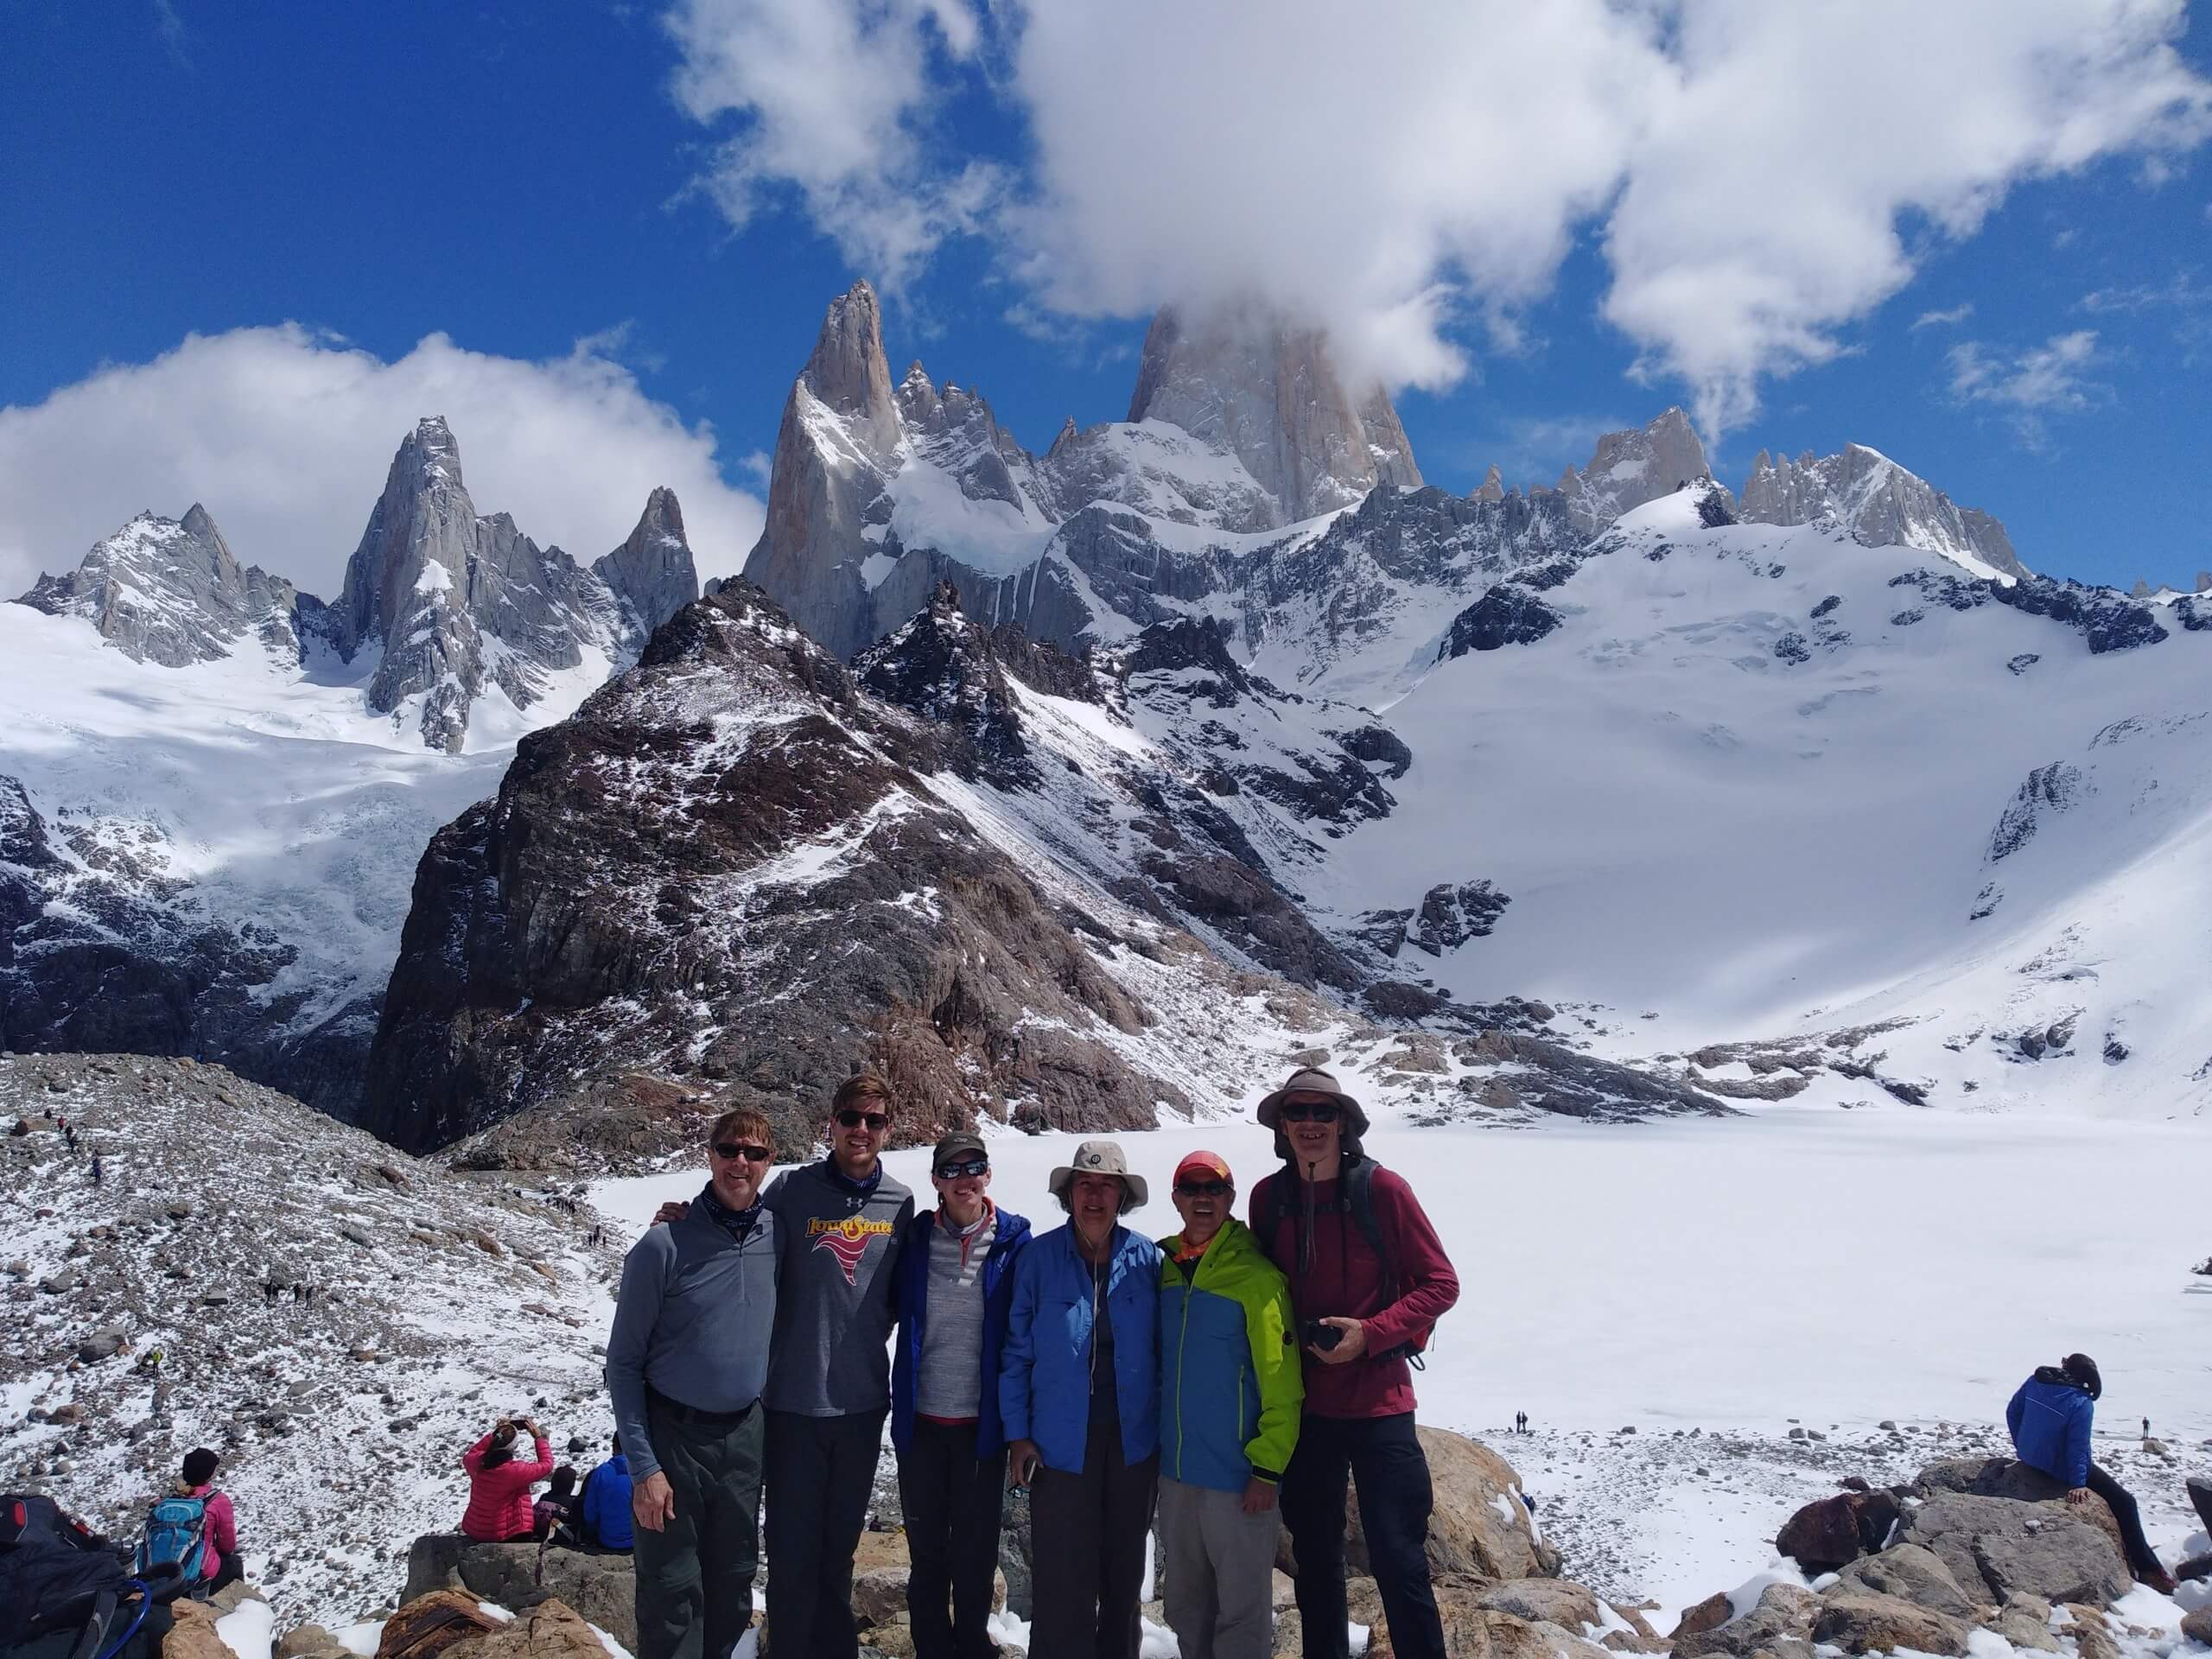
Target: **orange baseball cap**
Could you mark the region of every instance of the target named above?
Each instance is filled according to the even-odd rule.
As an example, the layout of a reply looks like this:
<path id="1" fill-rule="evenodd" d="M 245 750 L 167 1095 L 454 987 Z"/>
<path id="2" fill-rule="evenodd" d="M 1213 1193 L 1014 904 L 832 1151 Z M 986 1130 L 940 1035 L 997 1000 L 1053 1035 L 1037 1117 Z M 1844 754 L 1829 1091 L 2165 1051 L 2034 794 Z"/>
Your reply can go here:
<path id="1" fill-rule="evenodd" d="M 1174 1184 L 1179 1185 L 1186 1174 L 1195 1173 L 1214 1176 L 1233 1184 L 1233 1177 L 1227 1163 L 1219 1154 L 1208 1151 L 1199 1150 L 1187 1154 L 1176 1167 L 1173 1178 Z"/>

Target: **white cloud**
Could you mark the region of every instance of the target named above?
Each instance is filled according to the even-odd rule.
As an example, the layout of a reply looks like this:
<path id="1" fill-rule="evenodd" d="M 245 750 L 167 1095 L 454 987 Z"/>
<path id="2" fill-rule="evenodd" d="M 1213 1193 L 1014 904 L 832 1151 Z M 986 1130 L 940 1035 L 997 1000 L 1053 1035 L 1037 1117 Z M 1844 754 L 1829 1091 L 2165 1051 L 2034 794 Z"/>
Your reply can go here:
<path id="1" fill-rule="evenodd" d="M 506 512 L 540 544 L 557 543 L 587 563 L 624 539 L 655 485 L 676 489 L 703 576 L 737 571 L 764 521 L 760 500 L 722 480 L 711 427 L 690 426 L 644 393 L 628 371 L 586 341 L 566 357 L 537 363 L 468 352 L 437 334 L 391 364 L 334 338 L 288 324 L 188 339 L 150 363 L 108 366 L 32 405 L 0 408 L 0 599 L 24 591 L 40 571 L 73 569 L 90 546 L 144 507 L 175 518 L 195 500 L 207 506 L 239 556 L 333 598 L 398 444 L 422 415 L 445 415 L 458 438 L 467 480 L 480 512 Z"/>
<path id="2" fill-rule="evenodd" d="M 678 0 L 664 20 L 683 58 L 673 87 L 679 107 L 700 124 L 735 125 L 699 181 L 732 225 L 741 228 L 782 191 L 793 191 L 817 226 L 885 286 L 895 291 L 942 240 L 979 229 L 1003 188 L 1004 169 L 982 159 L 945 167 L 926 142 L 947 74 L 976 52 L 980 24 L 962 0 Z"/>
<path id="3" fill-rule="evenodd" d="M 1962 341 L 1948 353 L 1951 395 L 1961 403 L 1991 404 L 2005 414 L 2028 447 L 2040 450 L 2047 446 L 2049 416 L 2081 411 L 2109 397 L 2109 389 L 2088 377 L 2101 359 L 2096 330 L 2079 330 L 2050 337 L 2044 345 L 2017 353 L 1992 353 L 1979 341 Z"/>
<path id="4" fill-rule="evenodd" d="M 1763 382 L 1847 350 L 1840 334 L 1911 281 L 1917 243 L 1971 235 L 2012 187 L 2120 155 L 2149 164 L 2212 135 L 2212 88 L 2173 49 L 2187 26 L 2183 0 L 1864 0 L 1847 5 L 1777 5 L 1760 0 L 1273 0 L 1259 29 L 1246 9 L 1167 0 L 680 0 L 670 24 L 683 54 L 678 101 L 700 121 L 737 123 L 716 178 L 717 198 L 741 224 L 768 188 L 788 188 L 865 269 L 901 281 L 948 235 L 990 233 L 1037 304 L 1077 316 L 1139 316 L 1160 303 L 1253 293 L 1330 327 L 1344 355 L 1394 384 L 1443 387 L 1467 372 L 1472 338 L 1511 346 L 1516 314 L 1550 293 L 1577 234 L 1597 230 L 1611 272 L 1601 313 L 1637 346 L 1643 376 L 1687 381 L 1709 437 L 1748 417 Z M 936 118 L 950 97 L 997 95 L 1025 121 L 1019 156 L 959 154 Z"/>
<path id="5" fill-rule="evenodd" d="M 1975 308 L 1973 302 L 1967 302 L 1947 309 L 1924 311 L 1910 324 L 1910 329 L 1915 331 L 1931 327 L 1951 327 L 1965 321 L 1973 315 Z"/>

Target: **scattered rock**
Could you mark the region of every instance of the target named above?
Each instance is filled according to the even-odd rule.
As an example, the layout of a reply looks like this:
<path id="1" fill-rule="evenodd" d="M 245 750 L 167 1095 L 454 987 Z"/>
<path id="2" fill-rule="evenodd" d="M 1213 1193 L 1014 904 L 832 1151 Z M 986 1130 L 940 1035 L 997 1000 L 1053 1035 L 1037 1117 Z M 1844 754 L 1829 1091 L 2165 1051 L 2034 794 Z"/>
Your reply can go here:
<path id="1" fill-rule="evenodd" d="M 1735 1659 L 1748 1659 L 1765 1649 L 1780 1654 L 1782 1642 L 1808 1643 L 1818 1603 L 1810 1592 L 1794 1585 L 1775 1584 L 1765 1588 L 1758 1604 L 1741 1618 L 1729 1620 L 1698 1634 L 1674 1638 L 1675 1659 L 1700 1659 L 1700 1656 L 1726 1654 Z M 1726 1597 L 1718 1599 L 1726 1606 Z"/>
<path id="2" fill-rule="evenodd" d="M 496 1625 L 488 1633 L 469 1637 L 446 1649 L 453 1659 L 607 1659 L 607 1650 L 585 1619 L 559 1599 L 549 1598 L 507 1624 Z"/>
<path id="3" fill-rule="evenodd" d="M 1911 1649 L 1926 1655 L 1963 1656 L 1967 1650 L 1967 1626 L 1959 1620 L 1893 1596 L 1863 1592 L 1838 1593 L 1833 1591 L 1823 1599 L 1811 1633 L 1815 1643 L 1833 1643 L 1854 1654 Z"/>
<path id="4" fill-rule="evenodd" d="M 326 1628 L 317 1624 L 307 1624 L 296 1627 L 282 1637 L 274 1646 L 272 1659 L 303 1659 L 304 1656 L 321 1654 L 340 1649 L 341 1644 Z"/>
<path id="5" fill-rule="evenodd" d="M 108 1327 L 93 1332 L 80 1344 L 76 1351 L 78 1358 L 87 1363 L 95 1362 L 112 1357 L 121 1351 L 126 1344 L 127 1334 L 121 1327 Z"/>
<path id="6" fill-rule="evenodd" d="M 1726 1592 L 1717 1592 L 1684 1611 L 1669 1639 L 1676 1643 L 1686 1637 L 1700 1636 L 1717 1628 L 1732 1617 L 1732 1605 Z"/>

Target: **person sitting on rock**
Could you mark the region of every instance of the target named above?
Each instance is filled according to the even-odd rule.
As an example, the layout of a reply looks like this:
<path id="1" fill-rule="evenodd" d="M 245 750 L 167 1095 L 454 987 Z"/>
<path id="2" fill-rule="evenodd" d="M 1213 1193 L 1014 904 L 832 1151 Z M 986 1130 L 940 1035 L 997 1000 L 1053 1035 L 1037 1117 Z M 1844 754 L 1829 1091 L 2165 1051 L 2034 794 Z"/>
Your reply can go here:
<path id="1" fill-rule="evenodd" d="M 572 1524 L 577 1512 L 577 1471 L 573 1466 L 563 1465 L 554 1470 L 549 1491 L 537 1497 L 532 1504 L 533 1534 L 539 1541 L 550 1541 L 570 1548 L 577 1542 Z"/>
<path id="2" fill-rule="evenodd" d="M 586 1548 L 626 1554 L 633 1548 L 633 1482 L 620 1433 L 613 1434 L 612 1454 L 587 1474 L 579 1498 L 576 1529 Z"/>
<path id="3" fill-rule="evenodd" d="M 2137 1501 L 2111 1475 L 2091 1460 L 2091 1438 L 2095 1402 L 2101 1396 L 2101 1375 L 2091 1357 L 2078 1353 L 2067 1356 L 2058 1366 L 2040 1366 L 2017 1390 L 2007 1407 L 2006 1420 L 2018 1460 L 2075 1489 L 2092 1491 L 2107 1504 L 2119 1522 L 2130 1568 L 2138 1579 L 2162 1593 L 2171 1594 L 2177 1586 L 2152 1550 L 2143 1529 Z"/>
<path id="4" fill-rule="evenodd" d="M 230 1496 L 212 1486 L 220 1460 L 218 1453 L 210 1448 L 199 1447 L 188 1453 L 182 1463 L 180 1478 L 173 1489 L 173 1496 L 200 1505 L 200 1541 L 197 1560 L 199 1584 L 194 1594 L 211 1594 L 243 1578 L 244 1562 L 238 1549 L 234 1508 Z"/>
<path id="5" fill-rule="evenodd" d="M 480 1541 L 532 1541 L 537 1535 L 531 1491 L 536 1482 L 548 1478 L 555 1468 L 548 1439 L 533 1419 L 502 1419 L 462 1457 L 462 1465 L 470 1477 L 470 1495 L 460 1529 L 467 1537 Z M 525 1432 L 534 1442 L 535 1458 L 528 1463 L 517 1460 L 516 1445 Z"/>
<path id="6" fill-rule="evenodd" d="M 1249 1202 L 1249 1224 L 1261 1248 L 1287 1276 L 1304 1347 L 1305 1402 L 1299 1440 L 1280 1490 L 1282 1514 L 1299 1570 L 1294 1582 L 1306 1654 L 1313 1659 L 1347 1659 L 1346 1502 L 1348 1481 L 1357 1484 L 1368 1550 L 1394 1652 L 1403 1659 L 1443 1659 L 1446 1650 L 1425 1547 L 1433 1498 L 1427 1455 L 1416 1434 L 1410 1360 L 1422 1348 L 1432 1324 L 1456 1303 L 1459 1283 L 1435 1231 L 1408 1182 L 1368 1159 L 1360 1142 L 1370 1124 L 1363 1109 L 1327 1071 L 1302 1068 L 1259 1104 L 1258 1121 L 1273 1129 L 1283 1167 L 1258 1182 Z"/>

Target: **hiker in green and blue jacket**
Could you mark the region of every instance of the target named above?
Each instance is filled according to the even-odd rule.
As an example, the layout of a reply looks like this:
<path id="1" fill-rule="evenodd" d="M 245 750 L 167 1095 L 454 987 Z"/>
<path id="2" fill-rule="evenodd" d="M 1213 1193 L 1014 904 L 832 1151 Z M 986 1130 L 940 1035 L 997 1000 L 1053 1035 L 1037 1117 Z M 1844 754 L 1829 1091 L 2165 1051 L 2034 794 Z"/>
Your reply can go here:
<path id="1" fill-rule="evenodd" d="M 1211 1152 L 1193 1152 L 1176 1169 L 1172 1198 L 1185 1225 L 1179 1235 L 1163 1240 L 1159 1339 L 1161 1370 L 1159 1529 L 1165 1553 L 1166 1618 L 1177 1635 L 1181 1659 L 1263 1659 L 1271 1651 L 1272 1575 L 1280 1523 L 1275 1490 L 1298 1440 L 1305 1389 L 1287 1281 L 1261 1251 L 1249 1229 L 1234 1218 L 1235 1183 L 1225 1160 Z"/>

